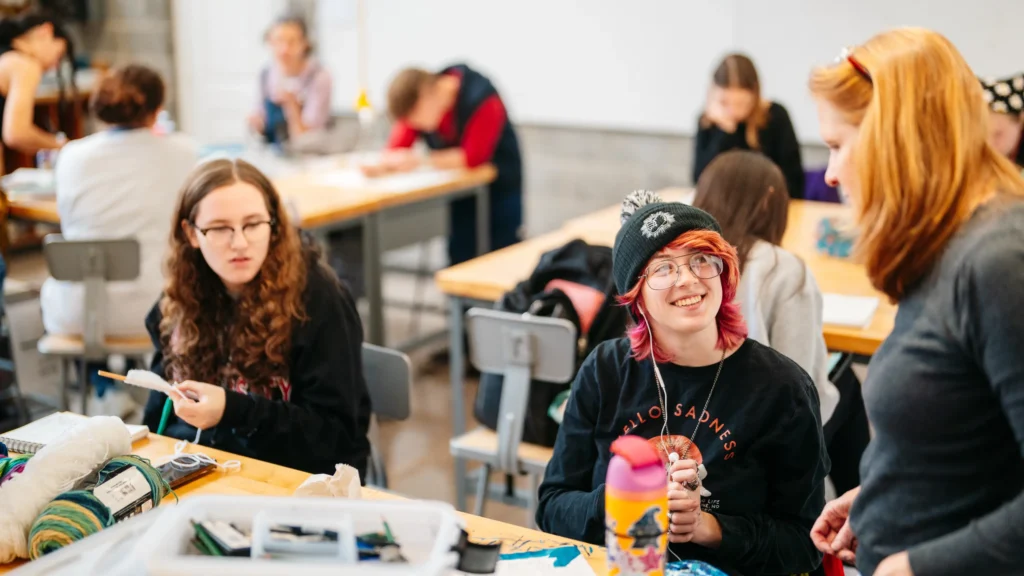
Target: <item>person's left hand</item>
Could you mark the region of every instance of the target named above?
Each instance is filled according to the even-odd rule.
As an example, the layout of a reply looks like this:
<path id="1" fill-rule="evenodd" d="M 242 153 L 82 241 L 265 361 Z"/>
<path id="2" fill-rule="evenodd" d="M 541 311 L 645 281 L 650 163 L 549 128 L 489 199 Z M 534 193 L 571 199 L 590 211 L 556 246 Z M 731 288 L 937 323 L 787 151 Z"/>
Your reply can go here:
<path id="1" fill-rule="evenodd" d="M 189 424 L 201 430 L 205 430 L 216 426 L 223 416 L 226 403 L 226 393 L 223 387 L 191 381 L 185 381 L 175 387 L 195 400 L 182 398 L 179 396 L 174 399 L 174 410 L 176 415 Z"/>
<path id="2" fill-rule="evenodd" d="M 276 102 L 284 108 L 301 108 L 299 100 L 295 93 L 285 90 L 283 90 L 277 93 Z"/>
<path id="3" fill-rule="evenodd" d="M 875 576 L 914 576 L 909 560 L 909 554 L 905 551 L 890 556 L 884 559 L 878 566 L 874 572 Z"/>

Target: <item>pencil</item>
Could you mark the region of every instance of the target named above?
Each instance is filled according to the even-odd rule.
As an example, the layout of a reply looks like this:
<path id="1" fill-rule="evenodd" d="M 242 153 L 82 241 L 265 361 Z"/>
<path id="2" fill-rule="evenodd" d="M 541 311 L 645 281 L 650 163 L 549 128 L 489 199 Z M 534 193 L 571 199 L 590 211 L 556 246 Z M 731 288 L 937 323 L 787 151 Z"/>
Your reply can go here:
<path id="1" fill-rule="evenodd" d="M 119 381 L 125 381 L 127 376 L 124 376 L 104 371 L 100 370 L 97 372 L 100 376 Z"/>

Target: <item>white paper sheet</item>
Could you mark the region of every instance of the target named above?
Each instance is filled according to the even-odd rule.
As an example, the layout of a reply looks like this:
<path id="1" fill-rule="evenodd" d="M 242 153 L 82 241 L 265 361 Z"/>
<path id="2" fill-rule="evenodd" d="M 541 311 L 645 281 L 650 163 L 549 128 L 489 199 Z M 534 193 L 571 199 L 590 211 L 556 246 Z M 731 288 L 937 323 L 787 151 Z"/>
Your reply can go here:
<path id="1" fill-rule="evenodd" d="M 825 324 L 829 324 L 854 328 L 867 328 L 871 323 L 879 304 L 879 299 L 875 297 L 863 297 L 832 294 L 823 294 L 823 320 Z"/>
<path id="2" fill-rule="evenodd" d="M 316 185 L 344 188 L 355 188 L 373 190 L 388 193 L 395 193 L 444 184 L 457 178 L 460 172 L 456 170 L 424 170 L 373 178 L 366 177 L 357 169 L 340 169 L 326 172 L 317 176 L 314 180 Z"/>

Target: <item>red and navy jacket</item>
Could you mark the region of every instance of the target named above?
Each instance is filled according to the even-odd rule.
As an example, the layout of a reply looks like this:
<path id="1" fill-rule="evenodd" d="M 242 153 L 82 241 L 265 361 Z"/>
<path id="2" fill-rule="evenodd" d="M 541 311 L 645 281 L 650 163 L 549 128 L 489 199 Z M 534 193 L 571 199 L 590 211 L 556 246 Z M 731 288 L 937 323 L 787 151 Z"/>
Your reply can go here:
<path id="1" fill-rule="evenodd" d="M 498 169 L 498 176 L 490 187 L 492 197 L 507 194 L 520 195 L 522 190 L 522 163 L 517 137 L 499 94 L 490 80 L 464 64 L 456 64 L 443 69 L 440 73 L 460 77 L 460 87 L 454 107 L 446 113 L 436 131 L 427 133 L 420 132 L 400 121 L 396 123 L 388 143 L 389 148 L 411 147 L 420 136 L 431 149 L 438 150 L 460 147 L 465 151 L 467 166 L 473 167 L 490 162 Z"/>

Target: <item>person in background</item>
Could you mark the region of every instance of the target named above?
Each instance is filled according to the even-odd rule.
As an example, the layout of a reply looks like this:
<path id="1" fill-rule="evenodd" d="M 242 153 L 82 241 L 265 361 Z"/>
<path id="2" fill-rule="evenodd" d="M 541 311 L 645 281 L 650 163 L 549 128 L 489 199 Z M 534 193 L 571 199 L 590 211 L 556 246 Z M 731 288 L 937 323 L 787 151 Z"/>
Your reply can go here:
<path id="1" fill-rule="evenodd" d="M 612 441 L 627 433 L 645 438 L 657 449 L 669 473 L 670 549 L 675 557 L 707 561 L 730 574 L 805 574 L 819 569 L 822 559 L 807 533 L 824 505 L 824 481 L 830 465 L 823 441 L 818 395 L 809 376 L 794 361 L 746 336 L 747 330 L 735 297 L 739 277 L 737 251 L 726 242 L 715 219 L 704 211 L 679 203 L 662 202 L 654 193 L 639 191 L 623 201 L 622 225 L 614 244 L 613 273 L 620 298 L 635 322 L 625 337 L 602 343 L 587 357 L 577 374 L 539 494 L 537 524 L 544 531 L 594 544 L 605 543 L 605 483 Z"/>
<path id="2" fill-rule="evenodd" d="M 989 141 L 994 148 L 1024 170 L 1024 147 L 1021 142 L 1024 138 L 1024 79 L 1024 72 L 1008 78 L 1000 79 L 981 79 L 983 94 L 989 110 Z"/>
<path id="3" fill-rule="evenodd" d="M 725 239 L 738 249 L 740 279 L 736 300 L 740 303 L 749 332 L 748 337 L 773 348 L 795 361 L 810 375 L 818 391 L 825 439 L 832 465 L 830 475 L 836 490 L 842 493 L 859 485 L 859 462 L 870 437 L 859 381 L 849 370 L 843 372 L 837 381 L 842 390 L 830 380 L 827 350 L 823 335 L 823 297 L 811 271 L 799 257 L 780 247 L 788 222 L 789 197 L 784 176 L 777 166 L 764 156 L 750 151 L 736 150 L 724 153 L 711 162 L 699 179 L 693 206 L 705 210 L 719 221 Z"/>
<path id="4" fill-rule="evenodd" d="M 697 181 L 705 169 L 717 155 L 732 149 L 750 150 L 762 153 L 779 166 L 785 176 L 790 197 L 803 199 L 805 177 L 802 163 L 800 146 L 787 110 L 781 104 L 763 99 L 758 73 L 751 59 L 741 54 L 730 54 L 723 59 L 712 76 L 712 84 L 708 92 L 706 106 L 698 121 L 695 149 L 693 180 Z"/>
<path id="5" fill-rule="evenodd" d="M 0 133 L 5 149 L 4 157 L 5 165 L 13 165 L 11 152 L 35 153 L 40 150 L 59 150 L 67 140 L 62 134 L 54 135 L 36 126 L 34 122 L 35 99 L 37 90 L 44 73 L 49 70 L 56 70 L 60 89 L 60 99 L 63 104 L 64 92 L 60 64 L 64 59 L 73 60 L 71 43 L 66 31 L 56 19 L 41 12 L 31 11 L 18 16 L 0 19 Z"/>
<path id="6" fill-rule="evenodd" d="M 192 441 L 201 430 L 200 444 L 312 473 L 334 474 L 337 462 L 352 465 L 365 479 L 369 442 L 367 437 L 371 408 L 361 363 L 363 332 L 355 302 L 326 265 L 312 241 L 304 243 L 269 179 L 243 160 L 216 159 L 202 164 L 189 176 L 178 201 L 166 267 L 169 276 L 164 293 L 145 321 L 157 350 L 151 368 L 196 400 L 177 397 L 163 434 Z M 159 432 L 166 395 L 154 391 L 146 407 L 144 423 Z"/>
<path id="7" fill-rule="evenodd" d="M 862 459 L 860 487 L 829 503 L 811 533 L 818 548 L 855 562 L 861 574 L 879 576 L 1020 575 L 1024 560 L 1024 293 L 1024 181 L 1016 166 L 990 144 L 980 84 L 955 46 L 940 34 L 920 28 L 901 28 L 882 33 L 844 52 L 836 64 L 813 70 L 808 84 L 817 104 L 822 139 L 831 149 L 826 177 L 842 185 L 851 202 L 859 232 L 857 248 L 873 285 L 899 304 L 893 331 L 872 357 L 864 387 L 864 401 L 875 434 Z"/>
<path id="8" fill-rule="evenodd" d="M 157 136 L 152 130 L 165 99 L 165 86 L 158 73 L 142 65 L 129 65 L 111 70 L 98 85 L 91 99 L 91 108 L 108 129 L 67 144 L 59 155 L 55 171 L 57 206 L 63 237 L 70 240 L 135 237 L 140 245 L 140 275 L 135 281 L 108 283 L 105 329 L 110 336 L 136 336 L 145 334 L 144 319 L 153 302 L 161 292 L 164 280 L 161 268 L 177 193 L 198 159 L 197 148 L 183 135 Z M 83 288 L 80 283 L 64 282 L 49 278 L 42 287 L 41 300 L 44 328 L 50 334 L 81 334 L 83 330 Z M 109 380 L 94 375 L 98 366 L 90 366 L 89 374 L 98 398 L 88 404 L 88 412 L 125 416 L 137 407 L 124 390 L 109 387 Z"/>
<path id="9" fill-rule="evenodd" d="M 490 162 L 496 166 L 498 174 L 489 187 L 490 215 L 490 249 L 495 250 L 517 243 L 522 222 L 522 167 L 518 140 L 502 99 L 489 79 L 464 64 L 456 64 L 436 73 L 414 68 L 401 71 L 392 82 L 388 94 L 389 113 L 396 120 L 387 148 L 378 164 L 362 167 L 368 175 L 410 170 L 424 164 L 441 169 L 471 168 Z M 476 200 L 471 197 L 452 201 L 451 208 L 449 246 L 450 265 L 476 257 Z M 425 159 L 409 150 L 420 137 L 433 152 Z"/>
<path id="10" fill-rule="evenodd" d="M 259 79 L 259 91 L 258 100 L 248 119 L 250 129 L 263 136 L 268 143 L 281 143 L 285 140 L 293 139 L 307 132 L 326 129 L 331 117 L 331 101 L 332 81 L 329 72 L 313 57 L 305 20 L 295 16 L 284 16 L 275 21 L 264 37 L 271 49 L 273 61 L 262 70 Z"/>

